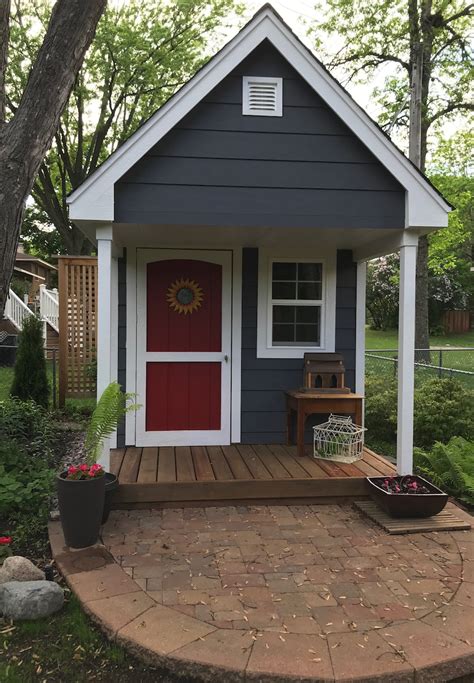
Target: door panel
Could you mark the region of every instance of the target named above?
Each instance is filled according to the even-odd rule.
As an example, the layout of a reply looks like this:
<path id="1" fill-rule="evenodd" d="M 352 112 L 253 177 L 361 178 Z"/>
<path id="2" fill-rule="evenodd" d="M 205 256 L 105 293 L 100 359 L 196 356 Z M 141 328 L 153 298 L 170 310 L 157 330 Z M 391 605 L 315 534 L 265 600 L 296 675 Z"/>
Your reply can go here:
<path id="1" fill-rule="evenodd" d="M 219 430 L 221 426 L 221 364 L 201 362 L 194 363 L 153 362 L 147 363 L 146 376 L 147 389 L 146 394 L 146 431 L 193 430 Z"/>
<path id="2" fill-rule="evenodd" d="M 147 352 L 221 351 L 222 303 L 222 266 L 214 263 L 184 259 L 171 259 L 147 264 Z"/>

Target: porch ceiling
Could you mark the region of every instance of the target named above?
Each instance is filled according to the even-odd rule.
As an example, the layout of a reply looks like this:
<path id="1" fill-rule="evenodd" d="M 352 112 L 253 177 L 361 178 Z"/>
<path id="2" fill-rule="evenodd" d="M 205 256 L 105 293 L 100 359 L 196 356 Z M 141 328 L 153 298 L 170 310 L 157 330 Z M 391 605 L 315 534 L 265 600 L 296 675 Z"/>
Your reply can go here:
<path id="1" fill-rule="evenodd" d="M 280 246 L 285 247 L 313 247 L 317 249 L 353 249 L 365 247 L 373 242 L 382 243 L 387 239 L 387 245 L 392 245 L 395 238 L 403 233 L 403 229 L 344 229 L 249 227 L 227 227 L 159 225 L 143 224 L 113 224 L 114 241 L 120 246 L 157 247 L 179 247 L 219 248 Z"/>

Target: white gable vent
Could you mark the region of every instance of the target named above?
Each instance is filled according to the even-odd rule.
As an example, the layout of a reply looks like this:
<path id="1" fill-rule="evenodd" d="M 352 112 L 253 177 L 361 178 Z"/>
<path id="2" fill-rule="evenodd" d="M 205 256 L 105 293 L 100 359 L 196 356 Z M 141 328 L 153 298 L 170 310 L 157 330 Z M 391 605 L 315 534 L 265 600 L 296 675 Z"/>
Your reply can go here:
<path id="1" fill-rule="evenodd" d="M 282 116 L 282 106 L 283 102 L 282 85 L 282 78 L 266 77 L 243 77 L 243 115 L 264 116 Z"/>

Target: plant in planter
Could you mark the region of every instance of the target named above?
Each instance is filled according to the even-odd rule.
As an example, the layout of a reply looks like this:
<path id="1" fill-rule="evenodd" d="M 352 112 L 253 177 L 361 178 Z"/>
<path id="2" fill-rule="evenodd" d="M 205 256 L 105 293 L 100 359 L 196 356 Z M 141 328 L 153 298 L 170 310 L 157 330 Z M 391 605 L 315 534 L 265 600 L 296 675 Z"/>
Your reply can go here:
<path id="1" fill-rule="evenodd" d="M 428 517 L 440 513 L 447 503 L 448 496 L 435 486 L 421 477 L 413 475 L 382 477 L 367 477 L 371 497 L 376 502 L 392 517 L 406 518 L 413 517 Z"/>
<path id="2" fill-rule="evenodd" d="M 85 462 L 77 466 L 72 466 L 58 475 L 57 482 L 59 510 L 65 538 L 67 545 L 74 548 L 82 548 L 92 545 L 97 541 L 104 514 L 106 490 L 109 487 L 109 492 L 117 486 L 116 476 L 108 473 L 96 461 L 100 457 L 105 440 L 114 432 L 121 418 L 130 410 L 134 410 L 139 406 L 131 403 L 135 394 L 123 393 L 118 382 L 113 382 L 103 392 L 91 417 L 86 434 L 84 446 L 86 455 Z"/>
<path id="3" fill-rule="evenodd" d="M 9 536 L 0 536 L 0 565 L 8 557 L 12 555 L 10 545 L 13 539 Z"/>

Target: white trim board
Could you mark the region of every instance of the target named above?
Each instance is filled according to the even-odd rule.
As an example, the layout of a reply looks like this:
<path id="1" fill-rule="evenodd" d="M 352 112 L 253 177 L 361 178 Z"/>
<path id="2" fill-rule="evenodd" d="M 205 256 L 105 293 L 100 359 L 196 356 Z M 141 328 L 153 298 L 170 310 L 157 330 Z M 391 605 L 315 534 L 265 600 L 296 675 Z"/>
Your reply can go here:
<path id="1" fill-rule="evenodd" d="M 292 32 L 271 7 L 265 6 L 252 20 L 185 85 L 100 166 L 67 200 L 70 208 L 70 218 L 79 224 L 83 221 L 112 221 L 114 217 L 114 184 L 215 87 L 251 52 L 265 39 L 269 40 L 305 80 L 393 175 L 407 191 L 406 227 L 445 227 L 450 206 L 429 183 L 416 168 L 384 134 L 375 123 L 338 83 Z"/>

